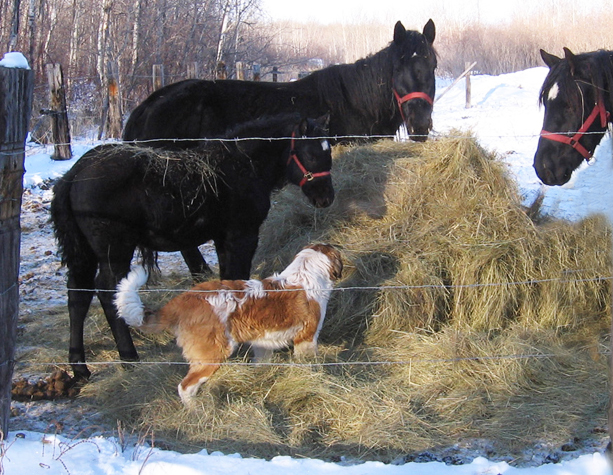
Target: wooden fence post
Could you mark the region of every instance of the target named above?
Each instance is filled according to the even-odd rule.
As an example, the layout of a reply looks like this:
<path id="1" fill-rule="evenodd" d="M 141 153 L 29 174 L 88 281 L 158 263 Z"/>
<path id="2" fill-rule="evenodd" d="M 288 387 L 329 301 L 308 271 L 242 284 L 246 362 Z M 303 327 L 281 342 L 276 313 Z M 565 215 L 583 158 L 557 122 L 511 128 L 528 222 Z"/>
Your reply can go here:
<path id="1" fill-rule="evenodd" d="M 67 111 L 65 88 L 61 65 L 57 63 L 46 65 L 48 80 L 50 91 L 50 113 L 52 124 L 52 130 L 54 146 L 54 153 L 51 158 L 55 160 L 67 160 L 72 157 L 70 132 Z"/>
<path id="2" fill-rule="evenodd" d="M 477 63 L 478 62 L 474 62 L 458 77 L 441 93 L 434 99 L 434 102 L 436 102 L 440 99 L 450 90 L 465 76 L 472 70 Z"/>
<path id="3" fill-rule="evenodd" d="M 217 64 L 215 72 L 215 79 L 218 79 L 223 80 L 227 79 L 227 69 L 225 63 L 221 61 L 220 60 Z"/>
<path id="4" fill-rule="evenodd" d="M 239 80 L 244 80 L 245 78 L 244 66 L 243 62 L 238 61 L 235 65 L 236 67 L 236 79 Z"/>
<path id="5" fill-rule="evenodd" d="M 468 63 L 465 63 L 465 68 L 467 72 L 465 77 L 466 83 L 466 97 L 465 108 L 468 108 L 467 109 L 471 107 L 471 71 L 472 67 L 470 63 L 466 62 Z"/>
<path id="6" fill-rule="evenodd" d="M 2 268 L 0 275 L 0 348 L 0 432 L 4 441 L 8 432 L 11 398 L 11 386 L 14 364 L 14 355 L 19 309 L 19 290 L 18 283 L 20 256 L 20 216 L 22 195 L 25 151 L 25 141 L 31 109 L 33 84 L 34 80 L 33 71 L 28 69 L 8 68 L 0 66 L 0 249 Z"/>
<path id="7" fill-rule="evenodd" d="M 165 85 L 164 70 L 164 66 L 160 64 L 153 64 L 153 89 L 156 90 L 161 88 Z"/>
<path id="8" fill-rule="evenodd" d="M 192 62 L 187 64 L 187 73 L 186 78 L 189 79 L 198 79 L 199 75 L 199 70 L 198 63 L 196 62 Z"/>

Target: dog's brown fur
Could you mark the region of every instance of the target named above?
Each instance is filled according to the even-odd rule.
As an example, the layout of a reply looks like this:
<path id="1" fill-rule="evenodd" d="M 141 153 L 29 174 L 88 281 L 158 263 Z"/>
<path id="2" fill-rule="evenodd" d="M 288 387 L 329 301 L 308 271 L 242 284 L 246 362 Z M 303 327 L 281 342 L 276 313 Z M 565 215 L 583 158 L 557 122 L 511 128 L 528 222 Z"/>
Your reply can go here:
<path id="1" fill-rule="evenodd" d="M 232 353 L 239 343 L 251 343 L 258 361 L 270 355 L 273 349 L 285 347 L 293 342 L 295 355 L 316 355 L 318 335 L 322 325 L 327 303 L 334 281 L 341 277 L 342 263 L 339 251 L 329 245 L 315 244 L 304 248 L 285 271 L 260 281 L 229 280 L 205 282 L 174 298 L 158 311 L 144 310 L 136 291 L 144 282 L 132 272 L 120 283 L 116 299 L 119 315 L 130 324 L 148 332 L 157 332 L 167 329 L 174 333 L 186 359 L 190 364 L 189 372 L 179 386 L 179 394 L 186 405 L 190 404 L 200 385 L 207 380 Z"/>

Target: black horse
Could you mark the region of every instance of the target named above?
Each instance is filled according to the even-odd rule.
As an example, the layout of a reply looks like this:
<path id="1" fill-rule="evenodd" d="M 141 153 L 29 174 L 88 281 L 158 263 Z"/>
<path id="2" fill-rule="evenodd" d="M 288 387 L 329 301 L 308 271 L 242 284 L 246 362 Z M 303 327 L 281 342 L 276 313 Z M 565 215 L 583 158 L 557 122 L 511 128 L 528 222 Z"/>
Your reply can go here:
<path id="1" fill-rule="evenodd" d="M 565 57 L 561 58 L 541 50 L 541 56 L 550 69 L 540 92 L 540 101 L 545 107 L 544 123 L 534 160 L 534 168 L 539 178 L 547 185 L 562 185 L 569 181 L 573 171 L 585 160 L 589 161 L 607 129 L 613 104 L 611 92 L 613 85 L 613 52 L 603 50 L 575 55 L 568 49 L 564 47 Z"/>
<path id="2" fill-rule="evenodd" d="M 332 162 L 329 144 L 319 137 L 327 136 L 327 116 L 316 119 L 299 119 L 296 114 L 286 114 L 243 124 L 227 136 L 238 140 L 208 141 L 189 151 L 165 151 L 122 144 L 106 144 L 90 150 L 56 183 L 51 204 L 51 216 L 63 263 L 68 267 L 68 305 L 70 321 L 70 341 L 69 358 L 76 378 L 87 379 L 90 373 L 86 366 L 83 339 L 84 322 L 96 288 L 122 360 L 133 361 L 139 359 L 128 328 L 116 315 L 112 297 L 117 284 L 128 273 L 135 250 L 139 249 L 146 267 L 154 267 L 157 251 L 176 251 L 197 246 L 212 239 L 216 245 L 221 279 L 249 279 L 251 262 L 257 246 L 259 229 L 269 210 L 271 192 L 289 182 L 300 186 L 303 192 L 316 207 L 328 207 L 335 198 L 330 173 Z"/>
<path id="3" fill-rule="evenodd" d="M 263 115 L 297 111 L 306 117 L 317 117 L 330 111 L 330 135 L 334 137 L 351 136 L 394 135 L 403 121 L 414 139 L 425 141 L 432 125 L 431 117 L 435 85 L 436 54 L 433 45 L 435 34 L 435 23 L 430 19 L 423 28 L 423 33 L 406 30 L 400 21 L 396 23 L 392 43 L 377 53 L 351 64 L 336 65 L 317 71 L 298 81 L 286 83 L 266 82 L 187 80 L 171 84 L 156 91 L 133 111 L 125 127 L 123 137 L 124 141 L 146 141 L 156 139 L 191 139 L 220 136 L 229 127 Z M 189 147 L 188 142 L 177 142 L 177 146 Z"/>
<path id="4" fill-rule="evenodd" d="M 562 185 L 569 181 L 573 171 L 585 160 L 589 160 L 603 137 L 611 120 L 613 81 L 613 51 L 602 50 L 575 55 L 568 48 L 564 48 L 564 59 L 541 50 L 541 56 L 550 69 L 541 90 L 540 101 L 545 107 L 544 125 L 534 160 L 534 167 L 539 178 L 547 185 Z M 608 411 L 608 429 L 610 440 L 607 450 L 609 457 L 613 457 L 610 446 L 613 439 L 613 383 L 610 383 L 610 399 Z M 613 382 L 613 373 L 609 378 Z"/>

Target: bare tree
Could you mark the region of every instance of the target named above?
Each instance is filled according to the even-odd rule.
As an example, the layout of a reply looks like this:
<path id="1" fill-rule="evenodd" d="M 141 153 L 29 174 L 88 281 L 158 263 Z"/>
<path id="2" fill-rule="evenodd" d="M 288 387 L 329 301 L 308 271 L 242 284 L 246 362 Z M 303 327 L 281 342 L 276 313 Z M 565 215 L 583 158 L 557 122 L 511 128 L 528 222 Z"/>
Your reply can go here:
<path id="1" fill-rule="evenodd" d="M 133 75 L 135 71 L 139 61 L 139 46 L 141 27 L 141 16 L 142 0 L 134 0 L 133 8 L 132 37 L 131 53 L 130 74 Z"/>
<path id="2" fill-rule="evenodd" d="M 110 37 L 109 33 L 110 29 L 111 14 L 113 6 L 113 0 L 103 0 L 102 4 L 101 19 L 98 34 L 98 44 L 97 69 L 101 84 L 106 84 L 106 79 L 108 70 L 107 65 L 110 58 L 110 54 L 109 47 Z"/>
<path id="3" fill-rule="evenodd" d="M 221 62 L 223 57 L 223 50 L 227 33 L 228 31 L 229 16 L 231 0 L 225 0 L 222 10 L 221 22 L 220 29 L 219 38 L 217 43 L 216 62 L 217 63 Z"/>
<path id="4" fill-rule="evenodd" d="M 14 51 L 16 46 L 19 32 L 20 6 L 20 0 L 13 0 L 13 7 L 11 25 L 8 44 L 6 49 L 9 51 Z"/>

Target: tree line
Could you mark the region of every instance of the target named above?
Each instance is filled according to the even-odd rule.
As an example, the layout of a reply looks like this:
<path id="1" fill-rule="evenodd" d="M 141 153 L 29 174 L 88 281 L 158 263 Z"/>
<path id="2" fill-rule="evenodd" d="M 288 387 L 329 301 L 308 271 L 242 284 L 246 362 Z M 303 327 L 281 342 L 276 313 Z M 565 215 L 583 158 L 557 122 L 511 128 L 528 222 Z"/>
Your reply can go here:
<path id="1" fill-rule="evenodd" d="M 235 74 L 234 66 L 237 62 L 260 63 L 263 75 L 275 66 L 281 66 L 283 53 L 273 41 L 274 33 L 261 22 L 260 0 L 0 0 L 0 45 L 5 51 L 23 51 L 35 72 L 37 85 L 45 83 L 45 64 L 60 63 L 68 81 L 94 82 L 99 86 L 107 84 L 111 66 L 115 68 L 127 103 L 140 101 L 150 88 L 152 66 L 163 63 L 166 79 L 170 82 L 184 78 L 187 64 L 197 64 L 199 78 L 213 78 L 218 63 L 225 62 L 228 78 Z"/>

